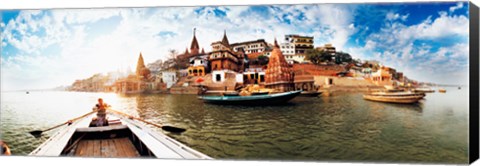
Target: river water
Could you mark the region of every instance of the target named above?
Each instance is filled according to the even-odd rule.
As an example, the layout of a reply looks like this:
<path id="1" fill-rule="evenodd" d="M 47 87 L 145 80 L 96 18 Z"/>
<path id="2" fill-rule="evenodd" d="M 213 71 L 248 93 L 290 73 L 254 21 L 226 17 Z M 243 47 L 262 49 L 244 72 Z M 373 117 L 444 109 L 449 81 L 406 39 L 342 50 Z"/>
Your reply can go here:
<path id="1" fill-rule="evenodd" d="M 166 134 L 193 148 L 214 158 L 226 159 L 257 160 L 341 161 L 412 162 L 441 163 L 466 163 L 468 159 L 468 88 L 447 88 L 447 93 L 429 93 L 420 103 L 411 105 L 390 104 L 363 100 L 361 93 L 350 93 L 310 98 L 300 97 L 295 98 L 286 105 L 249 107 L 243 106 L 224 106 L 205 104 L 193 95 L 175 95 L 159 94 L 126 96 L 108 93 L 61 92 L 35 91 L 28 94 L 24 92 L 1 92 L 0 138 L 8 143 L 14 155 L 26 155 L 51 136 L 55 130 L 47 132 L 40 139 L 29 135 L 28 131 L 48 128 L 89 112 L 99 97 L 115 108 L 153 122 L 186 128 L 188 130 L 181 134 Z"/>

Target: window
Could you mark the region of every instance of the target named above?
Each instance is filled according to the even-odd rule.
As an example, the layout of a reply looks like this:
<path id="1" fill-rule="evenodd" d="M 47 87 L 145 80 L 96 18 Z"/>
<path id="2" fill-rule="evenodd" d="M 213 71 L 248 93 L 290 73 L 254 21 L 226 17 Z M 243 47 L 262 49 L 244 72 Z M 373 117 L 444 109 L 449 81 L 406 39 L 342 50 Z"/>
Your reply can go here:
<path id="1" fill-rule="evenodd" d="M 216 76 L 215 77 L 217 82 L 221 81 L 221 75 L 220 74 L 216 74 Z"/>

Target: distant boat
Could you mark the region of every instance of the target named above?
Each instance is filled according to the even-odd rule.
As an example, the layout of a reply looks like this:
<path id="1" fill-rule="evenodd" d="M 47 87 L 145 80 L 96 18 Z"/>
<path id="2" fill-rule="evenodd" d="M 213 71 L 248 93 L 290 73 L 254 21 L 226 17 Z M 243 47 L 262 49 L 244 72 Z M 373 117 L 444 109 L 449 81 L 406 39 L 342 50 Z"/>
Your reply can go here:
<path id="1" fill-rule="evenodd" d="M 458 87 L 459 91 L 461 88 L 462 87 Z"/>
<path id="2" fill-rule="evenodd" d="M 26 91 L 26 94 L 29 94 L 29 91 Z"/>
<path id="3" fill-rule="evenodd" d="M 446 93 L 446 89 L 439 89 L 438 92 L 441 93 Z"/>
<path id="4" fill-rule="evenodd" d="M 424 93 L 408 92 L 375 92 L 373 93 L 367 94 L 362 97 L 367 100 L 383 102 L 392 103 L 405 103 L 403 104 L 415 103 L 424 98 L 425 94 Z"/>
<path id="5" fill-rule="evenodd" d="M 436 91 L 434 90 L 429 88 L 423 87 L 425 88 L 417 88 L 413 89 L 413 92 L 430 93 L 432 93 Z"/>
<path id="6" fill-rule="evenodd" d="M 202 100 L 206 103 L 218 104 L 233 105 L 272 105 L 281 104 L 285 103 L 299 95 L 302 91 L 300 89 L 299 91 L 295 91 L 279 93 L 269 94 L 258 95 L 244 96 L 201 96 L 197 97 Z"/>

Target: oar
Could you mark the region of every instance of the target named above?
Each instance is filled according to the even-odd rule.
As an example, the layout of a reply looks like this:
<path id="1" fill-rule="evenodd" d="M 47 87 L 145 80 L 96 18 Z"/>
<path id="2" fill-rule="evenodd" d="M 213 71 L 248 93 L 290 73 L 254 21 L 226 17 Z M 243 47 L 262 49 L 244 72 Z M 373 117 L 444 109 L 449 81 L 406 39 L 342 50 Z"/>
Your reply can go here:
<path id="1" fill-rule="evenodd" d="M 79 117 L 75 118 L 63 123 L 57 125 L 47 129 L 43 130 L 38 130 L 30 131 L 29 133 L 36 137 L 40 136 L 42 133 L 59 127 L 64 125 L 67 124 L 71 123 L 77 120 L 85 117 L 97 111 L 92 111 Z"/>
<path id="2" fill-rule="evenodd" d="M 164 126 L 147 121 L 141 118 L 134 117 L 128 114 L 109 108 L 109 110 L 110 110 L 117 113 L 125 116 L 131 119 L 133 119 L 138 120 L 143 122 L 160 128 L 166 131 L 174 133 L 181 133 L 185 131 L 186 131 L 186 129 L 172 126 Z"/>

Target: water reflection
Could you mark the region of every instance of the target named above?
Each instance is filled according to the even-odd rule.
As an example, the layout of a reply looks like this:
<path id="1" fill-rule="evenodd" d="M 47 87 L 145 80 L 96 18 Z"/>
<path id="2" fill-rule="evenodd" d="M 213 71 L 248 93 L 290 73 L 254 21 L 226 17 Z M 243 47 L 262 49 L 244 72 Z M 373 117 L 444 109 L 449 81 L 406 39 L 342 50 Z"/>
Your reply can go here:
<path id="1" fill-rule="evenodd" d="M 32 129 L 44 128 L 89 111 L 99 96 L 104 97 L 105 101 L 117 109 L 155 123 L 181 127 L 188 130 L 180 135 L 165 133 L 189 146 L 215 158 L 241 159 L 324 160 L 388 161 L 419 161 L 461 163 L 467 161 L 468 151 L 468 101 L 464 101 L 469 90 L 465 88 L 459 91 L 442 94 L 428 94 L 425 100 L 417 104 L 407 105 L 383 103 L 363 100 L 362 94 L 347 94 L 308 98 L 301 97 L 293 99 L 289 104 L 278 106 L 229 106 L 205 104 L 194 95 L 126 95 L 83 93 L 47 93 L 50 100 L 63 101 L 73 108 L 67 111 L 52 106 L 41 97 L 33 95 L 25 98 L 19 94 L 10 94 L 2 96 L 1 128 L 2 138 L 11 142 L 13 152 L 19 154 L 27 154 L 47 138 L 51 132 L 41 139 L 34 139 L 26 133 Z M 31 110 L 41 114 L 33 115 Z M 30 104 L 20 104 L 19 100 Z"/>

